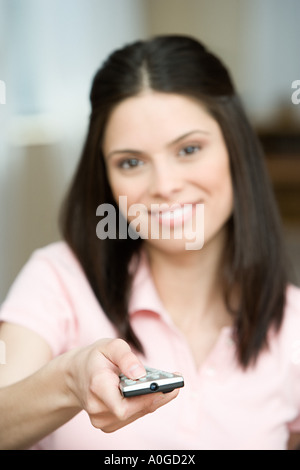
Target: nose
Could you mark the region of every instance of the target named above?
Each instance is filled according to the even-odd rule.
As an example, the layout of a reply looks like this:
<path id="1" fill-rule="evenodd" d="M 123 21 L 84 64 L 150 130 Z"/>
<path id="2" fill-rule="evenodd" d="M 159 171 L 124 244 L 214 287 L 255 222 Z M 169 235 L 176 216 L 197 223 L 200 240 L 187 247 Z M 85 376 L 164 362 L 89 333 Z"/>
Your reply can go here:
<path id="1" fill-rule="evenodd" d="M 177 193 L 181 191 L 183 184 L 182 176 L 180 174 L 179 168 L 176 168 L 171 164 L 161 162 L 158 164 L 153 166 L 152 172 L 152 176 L 150 186 L 150 192 L 152 197 L 160 198 L 165 199 L 172 199 Z"/>

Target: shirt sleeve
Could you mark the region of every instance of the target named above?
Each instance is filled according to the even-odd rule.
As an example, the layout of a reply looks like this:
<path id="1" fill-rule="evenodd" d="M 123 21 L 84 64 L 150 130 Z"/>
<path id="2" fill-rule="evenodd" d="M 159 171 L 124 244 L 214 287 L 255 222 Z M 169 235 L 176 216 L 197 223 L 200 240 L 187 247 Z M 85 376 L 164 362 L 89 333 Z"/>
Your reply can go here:
<path id="1" fill-rule="evenodd" d="M 67 287 L 64 278 L 64 265 L 61 258 L 62 252 L 53 248 L 49 249 L 45 248 L 34 252 L 30 259 L 21 271 L 12 286 L 0 310 L 0 321 L 14 323 L 28 328 L 41 336 L 49 345 L 54 356 L 62 353 L 69 349 L 73 342 L 75 331 L 75 321 L 71 303 L 69 300 Z"/>

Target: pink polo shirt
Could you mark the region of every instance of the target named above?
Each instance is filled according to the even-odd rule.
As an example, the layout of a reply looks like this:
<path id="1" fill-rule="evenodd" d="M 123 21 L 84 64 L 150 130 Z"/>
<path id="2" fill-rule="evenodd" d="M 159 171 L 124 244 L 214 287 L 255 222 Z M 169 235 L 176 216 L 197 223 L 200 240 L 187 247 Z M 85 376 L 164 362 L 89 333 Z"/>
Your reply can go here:
<path id="1" fill-rule="evenodd" d="M 217 343 L 202 366 L 197 369 L 185 338 L 173 323 L 163 306 L 154 287 L 147 265 L 143 262 L 136 276 L 130 306 L 130 314 L 133 327 L 145 348 L 147 358 L 142 361 L 150 366 L 172 371 L 181 371 L 185 379 L 185 386 L 171 403 L 118 431 L 108 434 L 94 428 L 85 412 L 81 412 L 73 419 L 37 444 L 37 449 L 100 449 L 113 450 L 122 449 L 282 449 L 286 448 L 289 429 L 300 432 L 300 290 L 292 285 L 288 289 L 284 323 L 279 335 L 271 337 L 270 350 L 261 354 L 256 366 L 246 372 L 240 369 L 234 357 L 235 345 L 231 338 L 231 328 L 225 328 L 221 331 Z M 35 252 L 16 280 L 1 308 L 0 317 L 1 321 L 14 322 L 31 329 L 43 337 L 51 347 L 55 356 L 71 348 L 90 344 L 102 337 L 116 337 L 116 331 L 104 314 L 93 293 L 78 262 L 64 242 L 59 242 Z"/>

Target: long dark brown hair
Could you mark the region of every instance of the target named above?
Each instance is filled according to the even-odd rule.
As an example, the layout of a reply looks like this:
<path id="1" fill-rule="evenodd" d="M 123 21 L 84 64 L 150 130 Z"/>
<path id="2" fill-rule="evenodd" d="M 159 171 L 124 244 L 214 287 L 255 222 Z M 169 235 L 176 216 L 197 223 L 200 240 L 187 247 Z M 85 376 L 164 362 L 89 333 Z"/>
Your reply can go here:
<path id="1" fill-rule="evenodd" d="M 264 164 L 264 157 L 258 140 L 246 116 L 227 69 L 219 59 L 193 38 L 173 35 L 156 37 L 147 41 L 139 41 L 126 46 L 110 55 L 94 77 L 90 96 L 91 110 L 89 126 L 80 161 L 62 210 L 61 225 L 63 236 L 79 260 L 94 292 L 105 313 L 115 326 L 119 335 L 131 343 L 137 350 L 142 351 L 142 345 L 131 327 L 128 314 L 128 306 L 132 277 L 128 269 L 133 254 L 138 254 L 142 239 L 99 239 L 96 235 L 96 226 L 100 219 L 96 215 L 96 209 L 100 204 L 107 203 L 113 204 L 118 214 L 118 208 L 112 196 L 106 173 L 102 149 L 102 138 L 106 123 L 114 107 L 127 98 L 137 95 L 147 88 L 160 92 L 178 94 L 198 99 L 218 123 L 221 129 L 229 152 L 234 195 L 233 215 L 228 223 L 228 240 L 224 265 L 224 296 L 227 306 L 234 318 L 238 360 L 244 368 L 254 363 L 259 354 L 267 345 L 270 327 L 279 330 L 283 317 L 287 279 L 285 265 L 285 258 L 279 218 L 271 187 Z M 233 307 L 231 303 L 232 291 L 239 292 L 239 303 Z"/>

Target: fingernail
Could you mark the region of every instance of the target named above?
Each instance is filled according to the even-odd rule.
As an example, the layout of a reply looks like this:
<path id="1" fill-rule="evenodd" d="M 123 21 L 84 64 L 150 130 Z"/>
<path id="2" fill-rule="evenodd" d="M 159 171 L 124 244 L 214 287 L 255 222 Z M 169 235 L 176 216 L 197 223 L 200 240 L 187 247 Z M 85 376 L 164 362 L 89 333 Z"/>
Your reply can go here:
<path id="1" fill-rule="evenodd" d="M 143 366 L 139 365 L 140 364 L 136 364 L 129 369 L 130 377 L 134 378 L 132 379 L 137 379 L 143 377 L 146 373 L 146 372 Z"/>

